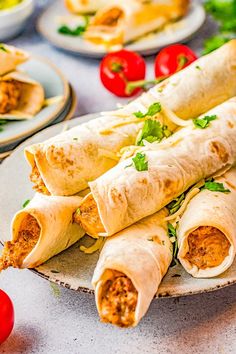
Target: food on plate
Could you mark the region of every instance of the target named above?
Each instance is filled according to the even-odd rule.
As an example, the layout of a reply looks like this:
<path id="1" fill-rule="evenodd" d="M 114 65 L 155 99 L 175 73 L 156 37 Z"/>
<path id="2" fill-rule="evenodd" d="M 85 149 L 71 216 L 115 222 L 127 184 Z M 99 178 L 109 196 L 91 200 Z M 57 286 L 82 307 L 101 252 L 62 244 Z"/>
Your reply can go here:
<path id="1" fill-rule="evenodd" d="M 145 78 L 146 69 L 146 65 L 144 59 L 138 54 L 134 52 L 123 49 L 117 52 L 107 54 L 103 59 L 100 65 L 100 77 L 103 84 L 107 89 L 116 95 L 122 97 L 127 97 L 135 95 L 142 89 L 137 88 L 127 93 L 127 82 L 142 80 Z"/>
<path id="2" fill-rule="evenodd" d="M 109 2 L 109 0 L 64 0 L 65 2 L 65 4 L 68 10 L 73 13 L 78 14 L 94 13 L 95 12 L 101 8 Z"/>
<path id="3" fill-rule="evenodd" d="M 110 236 L 141 219 L 158 211 L 190 187 L 201 180 L 209 177 L 222 169 L 228 168 L 236 163 L 236 136 L 235 132 L 236 122 L 236 98 L 232 98 L 198 118 L 194 119 L 189 125 L 183 128 L 161 143 L 153 143 L 146 147 L 141 147 L 134 157 L 127 158 L 94 181 L 89 183 L 92 195 L 86 196 L 80 207 L 82 211 L 76 219 L 91 236 L 97 236 L 98 223 L 103 224 L 104 232 L 99 232 L 99 236 Z M 83 206 L 87 198 L 91 198 L 90 204 L 96 203 L 97 211 L 94 207 L 91 219 L 88 212 L 83 213 Z"/>
<path id="4" fill-rule="evenodd" d="M 30 119 L 40 111 L 44 103 L 44 90 L 40 83 L 37 82 L 24 73 L 15 71 L 0 77 L 0 119 L 7 119 L 11 120 L 24 119 Z"/>
<path id="5" fill-rule="evenodd" d="M 20 4 L 23 0 L 1 0 L 0 3 L 0 10 L 6 10 L 16 6 Z"/>
<path id="6" fill-rule="evenodd" d="M 23 63 L 29 59 L 29 54 L 24 51 L 9 45 L 4 44 L 0 43 L 0 76 L 5 74 L 16 69 L 16 68 L 19 64 Z"/>
<path id="7" fill-rule="evenodd" d="M 40 194 L 36 194 L 35 196 L 25 208 L 17 212 L 12 221 L 12 240 L 5 243 L 0 261 L 0 271 L 11 266 L 17 268 L 33 268 L 43 263 L 55 255 L 66 249 L 76 242 L 84 236 L 84 232 L 78 225 L 73 222 L 73 214 L 80 204 L 82 198 L 78 196 L 66 197 L 51 197 Z"/>
<path id="8" fill-rule="evenodd" d="M 167 222 L 163 222 L 167 212 L 165 209 L 131 226 L 112 237 L 107 239 L 100 255 L 92 280 L 95 290 L 96 303 L 101 320 L 122 327 L 136 326 L 140 320 L 146 313 L 151 302 L 157 291 L 161 281 L 168 269 L 172 260 L 172 245 L 167 230 Z"/>
<path id="9" fill-rule="evenodd" d="M 86 39 L 96 44 L 102 44 L 106 46 L 121 45 L 134 40 L 148 33 L 162 29 L 165 25 L 186 15 L 189 5 L 189 0 L 150 1 L 146 2 L 135 0 L 122 0 L 109 3 L 98 11 L 90 23 L 85 34 Z"/>
<path id="10" fill-rule="evenodd" d="M 185 45 L 181 44 L 174 44 L 162 49 L 157 55 L 155 61 L 155 78 L 164 78 L 169 76 L 181 70 L 189 65 L 197 59 L 196 55 L 190 48 Z"/>
<path id="11" fill-rule="evenodd" d="M 173 120 L 172 110 L 179 118 L 186 119 L 196 117 L 227 99 L 236 95 L 236 40 L 233 40 L 210 55 L 199 59 L 187 67 L 154 87 L 126 106 L 116 111 L 107 113 L 103 116 L 65 132 L 42 143 L 30 146 L 25 149 L 25 156 L 32 168 L 31 179 L 35 185 L 35 189 L 39 191 L 43 190 L 53 195 L 72 195 L 86 188 L 89 182 L 95 179 L 117 164 L 120 158 L 117 154 L 125 146 L 134 145 L 139 131 L 150 117 L 157 119 L 163 124 L 168 124 L 169 129 L 174 131 L 177 127 Z M 158 111 L 158 102 L 161 102 L 162 112 Z M 149 107 L 155 107 L 156 111 L 149 112 Z M 178 121 L 175 116 L 174 120 L 178 125 L 183 123 Z M 169 112 L 163 116 L 163 111 Z"/>
<path id="12" fill-rule="evenodd" d="M 14 324 L 14 309 L 13 304 L 10 298 L 4 291 L 0 289 L 0 330 L 1 328 L 0 335 L 0 345 L 8 338 L 12 331 Z"/>
<path id="13" fill-rule="evenodd" d="M 206 186 L 196 196 L 192 198 L 181 218 L 177 230 L 179 249 L 178 258 L 186 271 L 195 277 L 202 278 L 206 278 L 218 276 L 230 267 L 235 257 L 236 251 L 236 221 L 235 217 L 236 211 L 236 168 L 233 168 L 224 175 L 220 177 L 215 178 L 214 181 L 209 181 L 205 183 Z"/>

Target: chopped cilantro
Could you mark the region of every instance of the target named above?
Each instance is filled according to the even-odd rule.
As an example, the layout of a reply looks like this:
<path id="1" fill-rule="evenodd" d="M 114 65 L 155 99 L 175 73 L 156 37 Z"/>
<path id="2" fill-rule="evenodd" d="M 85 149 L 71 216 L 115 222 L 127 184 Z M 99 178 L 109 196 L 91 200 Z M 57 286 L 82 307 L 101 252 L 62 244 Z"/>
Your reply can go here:
<path id="1" fill-rule="evenodd" d="M 199 70 L 203 70 L 202 69 L 199 65 L 196 65 L 195 68 Z"/>
<path id="2" fill-rule="evenodd" d="M 170 239 L 171 243 L 173 243 L 173 259 L 171 265 L 170 265 L 171 267 L 177 264 L 177 258 L 178 246 L 176 230 L 172 224 L 170 223 L 168 223 L 168 235 Z"/>
<path id="3" fill-rule="evenodd" d="M 79 36 L 83 35 L 87 28 L 89 22 L 89 18 L 88 16 L 84 16 L 84 21 L 85 21 L 84 25 L 80 25 L 75 28 L 71 28 L 66 25 L 62 25 L 62 26 L 58 28 L 58 33 L 65 35 L 75 36 Z"/>
<path id="4" fill-rule="evenodd" d="M 139 146 L 143 146 L 144 145 L 143 140 L 145 140 L 151 143 L 156 142 L 154 141 L 160 142 L 163 138 L 168 137 L 172 134 L 171 132 L 166 125 L 160 125 L 162 124 L 158 121 L 151 119 L 147 119 L 144 123 L 144 125 L 139 135 L 138 135 L 136 144 Z"/>
<path id="5" fill-rule="evenodd" d="M 182 194 L 167 205 L 167 209 L 169 210 L 169 214 L 171 215 L 178 211 L 182 205 L 184 201 L 185 197 L 185 193 L 182 193 Z"/>
<path id="6" fill-rule="evenodd" d="M 210 124 L 210 122 L 217 119 L 217 116 L 216 115 L 213 115 L 209 116 L 204 116 L 203 118 L 199 118 L 193 119 L 193 124 L 194 122 L 195 127 L 202 129 L 203 129 L 207 128 Z"/>
<path id="7" fill-rule="evenodd" d="M 161 104 L 158 102 L 154 103 L 148 108 L 148 109 L 146 113 L 143 113 L 140 111 L 132 113 L 138 118 L 152 117 L 154 116 L 161 111 L 162 107 L 161 109 Z"/>
<path id="8" fill-rule="evenodd" d="M 24 208 L 30 203 L 30 199 L 29 199 L 25 200 L 25 201 L 22 206 Z"/>
<path id="9" fill-rule="evenodd" d="M 213 51 L 217 49 L 226 43 L 231 39 L 229 36 L 221 35 L 215 35 L 217 36 L 210 37 L 210 38 L 205 40 L 204 44 L 203 55 L 208 54 Z"/>
<path id="10" fill-rule="evenodd" d="M 3 52 L 8 52 L 4 44 L 0 43 L 0 50 L 5 51 Z"/>
<path id="11" fill-rule="evenodd" d="M 133 164 L 131 164 L 125 167 L 126 168 L 130 167 L 134 165 L 137 171 L 147 171 L 148 169 L 148 161 L 146 161 L 146 155 L 144 153 L 138 152 L 134 158 L 132 158 Z"/>
<path id="12" fill-rule="evenodd" d="M 226 193 L 230 193 L 231 192 L 230 190 L 225 188 L 223 184 L 224 183 L 215 182 L 212 178 L 211 180 L 207 180 L 202 188 L 202 189 L 206 189 L 210 191 Z"/>

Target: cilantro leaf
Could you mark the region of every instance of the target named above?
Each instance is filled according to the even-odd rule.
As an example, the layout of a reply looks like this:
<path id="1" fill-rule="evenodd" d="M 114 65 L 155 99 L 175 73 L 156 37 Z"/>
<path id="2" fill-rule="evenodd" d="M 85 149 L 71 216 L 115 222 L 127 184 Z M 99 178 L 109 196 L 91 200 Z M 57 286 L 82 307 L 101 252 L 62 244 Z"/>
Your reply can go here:
<path id="1" fill-rule="evenodd" d="M 231 39 L 229 36 L 219 35 L 215 35 L 217 36 L 210 37 L 210 38 L 205 40 L 204 44 L 203 55 L 208 54 L 213 51 L 217 49 L 226 43 Z"/>
<path id="2" fill-rule="evenodd" d="M 152 117 L 154 116 L 161 111 L 162 107 L 161 109 L 161 104 L 158 102 L 154 103 L 148 108 L 148 109 L 146 113 L 143 113 L 140 111 L 132 113 L 138 118 L 144 118 L 148 116 L 148 117 Z"/>
<path id="3" fill-rule="evenodd" d="M 84 25 L 80 25 L 75 28 L 71 28 L 66 25 L 63 25 L 57 29 L 58 33 L 65 35 L 75 36 L 79 36 L 83 35 L 87 28 L 89 22 L 89 18 L 88 16 L 84 16 Z"/>
<path id="4" fill-rule="evenodd" d="M 30 203 L 30 199 L 29 199 L 25 200 L 25 201 L 22 206 L 24 208 Z"/>
<path id="5" fill-rule="evenodd" d="M 172 215 L 179 210 L 183 203 L 185 198 L 185 193 L 182 193 L 182 194 L 171 202 L 166 206 L 169 211 L 169 214 Z"/>
<path id="6" fill-rule="evenodd" d="M 168 235 L 172 244 L 173 244 L 173 258 L 172 262 L 170 266 L 172 267 L 177 264 L 177 258 L 178 248 L 177 235 L 176 230 L 172 224 L 170 223 L 168 223 Z"/>
<path id="7" fill-rule="evenodd" d="M 210 122 L 217 119 L 217 116 L 216 115 L 213 115 L 209 116 L 204 116 L 203 118 L 199 118 L 193 119 L 193 124 L 194 122 L 195 127 L 202 129 L 203 129 L 207 128 L 210 124 Z"/>
<path id="8" fill-rule="evenodd" d="M 207 181 L 206 181 L 203 187 L 202 188 L 202 189 L 206 189 L 210 191 L 219 192 L 228 193 L 232 192 L 230 190 L 225 188 L 223 184 L 223 183 L 216 182 L 212 179 Z"/>
<path id="9" fill-rule="evenodd" d="M 5 51 L 3 52 L 8 52 L 4 44 L 0 43 L 0 50 Z"/>
<path id="10" fill-rule="evenodd" d="M 172 134 L 171 132 L 166 125 L 160 125 L 162 124 L 158 121 L 151 119 L 147 119 L 144 123 L 144 125 L 139 135 L 138 135 L 136 144 L 139 146 L 143 146 L 144 145 L 143 140 L 145 140 L 151 143 L 156 142 L 154 141 L 160 142 L 163 138 L 168 137 Z"/>
<path id="11" fill-rule="evenodd" d="M 132 158 L 132 160 L 137 171 L 147 171 L 148 169 L 148 161 L 146 161 L 146 155 L 142 153 L 138 152 L 134 158 Z"/>

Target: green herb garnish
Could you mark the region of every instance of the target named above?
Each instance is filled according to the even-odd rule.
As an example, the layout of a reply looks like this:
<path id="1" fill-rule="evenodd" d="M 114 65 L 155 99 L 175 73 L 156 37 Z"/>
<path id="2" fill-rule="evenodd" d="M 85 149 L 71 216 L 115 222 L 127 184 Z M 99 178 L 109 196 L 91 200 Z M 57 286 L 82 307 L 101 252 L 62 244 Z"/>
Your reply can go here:
<path id="1" fill-rule="evenodd" d="M 0 43 L 0 50 L 5 51 L 3 52 L 8 52 L 4 44 Z"/>
<path id="2" fill-rule="evenodd" d="M 87 28 L 89 22 L 89 18 L 88 16 L 84 16 L 84 21 L 85 21 L 84 25 L 80 25 L 75 28 L 71 28 L 66 25 L 62 25 L 62 26 L 58 28 L 58 33 L 65 35 L 75 36 L 79 36 L 83 35 Z"/>
<path id="3" fill-rule="evenodd" d="M 168 223 L 168 235 L 172 244 L 173 244 L 173 259 L 170 266 L 172 267 L 177 264 L 177 260 L 178 246 L 176 230 L 172 224 L 170 223 Z"/>
<path id="4" fill-rule="evenodd" d="M 75 212 L 76 215 L 81 215 L 81 211 L 80 208 L 77 208 Z"/>
<path id="5" fill-rule="evenodd" d="M 144 141 L 145 140 L 149 142 L 150 143 L 156 142 L 160 142 L 163 138 L 167 138 L 168 137 L 172 134 L 171 132 L 166 125 L 160 125 L 162 124 L 158 121 L 151 119 L 147 119 L 144 123 L 144 125 L 142 129 L 137 138 L 136 144 L 139 146 L 144 146 L 143 140 Z"/>
<path id="6" fill-rule="evenodd" d="M 213 115 L 209 116 L 204 116 L 203 118 L 199 118 L 193 119 L 193 124 L 194 122 L 195 127 L 202 129 L 203 129 L 207 128 L 210 124 L 210 122 L 217 119 L 217 116 L 216 115 Z"/>
<path id="7" fill-rule="evenodd" d="M 60 273 L 60 271 L 56 270 L 51 270 L 51 273 L 56 274 Z"/>
<path id="8" fill-rule="evenodd" d="M 199 70 L 203 70 L 202 69 L 199 65 L 196 65 L 195 68 Z"/>
<path id="9" fill-rule="evenodd" d="M 25 201 L 22 206 L 24 208 L 30 203 L 30 199 L 29 199 L 25 200 Z"/>
<path id="10" fill-rule="evenodd" d="M 174 214 L 179 210 L 183 203 L 185 198 L 185 193 L 183 193 L 178 197 L 176 198 L 171 202 L 167 205 L 167 209 L 169 210 L 169 215 L 173 215 Z"/>
<path id="11" fill-rule="evenodd" d="M 146 161 L 146 155 L 144 153 L 138 152 L 134 158 L 132 158 L 133 163 L 125 167 L 126 168 L 130 167 L 134 165 L 137 171 L 147 171 L 148 169 L 148 161 Z"/>
<path id="12" fill-rule="evenodd" d="M 231 192 L 230 190 L 225 188 L 223 184 L 224 183 L 215 182 L 214 179 L 210 179 L 212 180 L 207 180 L 202 188 L 202 189 L 206 189 L 210 191 L 226 193 L 230 193 Z"/>
<path id="13" fill-rule="evenodd" d="M 230 41 L 231 38 L 229 36 L 221 35 L 217 35 L 205 40 L 204 44 L 203 55 L 208 54 L 213 51 L 217 49 L 229 41 Z"/>
<path id="14" fill-rule="evenodd" d="M 149 107 L 147 112 L 145 113 L 140 112 L 142 111 L 135 112 L 132 114 L 138 118 L 152 117 L 154 116 L 161 111 L 162 107 L 161 109 L 161 104 L 159 102 L 155 102 L 157 103 L 154 103 Z"/>
<path id="15" fill-rule="evenodd" d="M 236 0 L 207 0 L 205 3 L 205 8 L 208 13 L 212 15 L 213 19 L 218 23 L 219 29 L 219 34 L 212 37 L 206 40 L 204 44 L 204 49 L 203 54 L 207 54 L 216 49 L 220 47 L 231 39 L 236 37 Z"/>

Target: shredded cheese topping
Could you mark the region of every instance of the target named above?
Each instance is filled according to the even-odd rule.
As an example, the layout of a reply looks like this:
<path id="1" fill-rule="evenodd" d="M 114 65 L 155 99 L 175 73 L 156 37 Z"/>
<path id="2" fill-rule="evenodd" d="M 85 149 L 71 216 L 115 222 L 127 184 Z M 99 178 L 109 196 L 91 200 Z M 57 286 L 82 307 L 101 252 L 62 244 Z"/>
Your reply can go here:
<path id="1" fill-rule="evenodd" d="M 102 248 L 105 242 L 105 238 L 103 237 L 99 237 L 92 246 L 88 247 L 86 247 L 82 245 L 80 247 L 80 251 L 84 252 L 86 254 L 92 254 L 96 252 L 96 251 L 100 251 Z"/>

